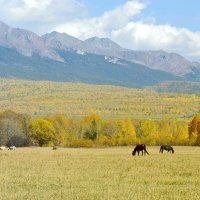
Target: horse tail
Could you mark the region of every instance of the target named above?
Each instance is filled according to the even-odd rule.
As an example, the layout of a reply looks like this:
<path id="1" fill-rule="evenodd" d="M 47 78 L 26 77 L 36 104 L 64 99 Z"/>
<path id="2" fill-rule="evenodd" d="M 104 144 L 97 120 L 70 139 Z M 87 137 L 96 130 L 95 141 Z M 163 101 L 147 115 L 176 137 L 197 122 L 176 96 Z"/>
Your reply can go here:
<path id="1" fill-rule="evenodd" d="M 174 151 L 175 152 L 173 148 L 171 147 L 172 152 L 174 155 Z"/>

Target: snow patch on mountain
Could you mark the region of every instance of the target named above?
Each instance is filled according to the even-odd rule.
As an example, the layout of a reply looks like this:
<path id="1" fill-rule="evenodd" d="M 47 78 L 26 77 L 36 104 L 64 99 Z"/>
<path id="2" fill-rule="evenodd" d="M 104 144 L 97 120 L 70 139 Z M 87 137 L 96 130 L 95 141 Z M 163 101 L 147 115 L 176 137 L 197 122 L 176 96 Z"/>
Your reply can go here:
<path id="1" fill-rule="evenodd" d="M 104 57 L 105 59 L 106 60 L 111 63 L 115 64 L 124 65 L 124 66 L 128 64 L 122 63 L 120 59 L 115 57 L 110 57 L 106 56 Z"/>

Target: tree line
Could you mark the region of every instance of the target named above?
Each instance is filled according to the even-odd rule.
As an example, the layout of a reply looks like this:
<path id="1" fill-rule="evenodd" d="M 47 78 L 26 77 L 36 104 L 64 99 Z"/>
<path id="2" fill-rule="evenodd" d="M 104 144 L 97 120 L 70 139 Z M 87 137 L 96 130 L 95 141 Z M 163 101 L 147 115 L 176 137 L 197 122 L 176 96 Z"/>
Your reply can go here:
<path id="1" fill-rule="evenodd" d="M 159 145 L 163 144 L 180 145 L 200 145 L 200 115 L 196 115 L 191 121 L 181 120 L 170 118 L 166 118 L 159 120 L 134 120 L 129 118 L 125 119 L 104 119 L 100 116 L 96 114 L 89 115 L 81 118 L 69 118 L 64 115 L 57 115 L 41 117 L 34 117 L 27 115 L 15 113 L 15 112 L 9 110 L 0 113 L 0 145 L 15 146 L 30 146 L 34 145 L 39 146 L 51 146 L 74 147 L 114 146 L 119 146 L 134 145 L 138 143 L 144 143 L 148 145 Z"/>

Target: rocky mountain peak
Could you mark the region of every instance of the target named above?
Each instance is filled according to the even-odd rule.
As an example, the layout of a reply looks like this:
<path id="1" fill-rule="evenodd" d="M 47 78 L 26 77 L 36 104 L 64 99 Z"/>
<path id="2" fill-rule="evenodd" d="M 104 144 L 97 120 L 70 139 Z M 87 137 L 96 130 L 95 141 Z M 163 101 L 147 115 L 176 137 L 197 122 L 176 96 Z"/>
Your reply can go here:
<path id="1" fill-rule="evenodd" d="M 0 30 L 4 29 L 8 29 L 10 27 L 8 25 L 1 21 L 0 22 Z"/>
<path id="2" fill-rule="evenodd" d="M 108 38 L 101 38 L 97 37 L 93 37 L 91 38 L 90 38 L 84 41 L 84 44 L 87 45 L 92 45 L 94 47 L 108 49 L 122 49 L 122 47 Z"/>
<path id="3" fill-rule="evenodd" d="M 58 61 L 63 61 L 63 59 L 55 52 L 51 49 L 47 47 L 41 38 L 36 34 L 30 31 L 18 28 L 13 28 L 1 22 L 0 23 L 0 46 L 6 47 L 9 48 L 13 48 L 23 55 L 28 56 L 32 56 L 33 54 L 37 54 L 42 57 L 44 57 Z"/>
<path id="4" fill-rule="evenodd" d="M 61 33 L 54 31 L 50 33 L 48 33 L 46 34 L 41 37 L 42 39 L 48 47 L 50 47 L 54 49 L 63 50 L 73 49 L 77 49 L 80 44 L 81 46 L 82 41 L 76 38 L 65 33 Z"/>

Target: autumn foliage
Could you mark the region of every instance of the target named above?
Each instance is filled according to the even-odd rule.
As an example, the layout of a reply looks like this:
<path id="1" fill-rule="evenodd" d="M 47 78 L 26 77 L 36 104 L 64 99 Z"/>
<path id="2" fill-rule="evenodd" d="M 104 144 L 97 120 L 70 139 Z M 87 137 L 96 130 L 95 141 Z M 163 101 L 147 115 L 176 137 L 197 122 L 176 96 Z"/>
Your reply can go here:
<path id="1" fill-rule="evenodd" d="M 31 145 L 46 146 L 54 146 L 52 145 L 67 147 L 83 147 L 106 146 L 117 146 L 134 145 L 137 143 L 145 143 L 149 145 L 171 144 L 172 145 L 200 145 L 200 115 L 195 116 L 191 122 L 183 120 L 177 120 L 170 118 L 166 118 L 159 120 L 139 120 L 137 121 L 129 118 L 123 119 L 105 119 L 96 114 L 89 115 L 82 118 L 68 118 L 63 115 L 56 115 L 37 118 L 26 115 L 18 114 L 11 111 L 5 111 L 0 114 L 0 145 L 6 145 L 27 146 Z"/>
<path id="2" fill-rule="evenodd" d="M 189 125 L 189 126 L 188 130 L 190 139 L 192 143 L 192 144 L 199 145 L 200 145 L 200 115 L 196 115 L 193 119 Z"/>

